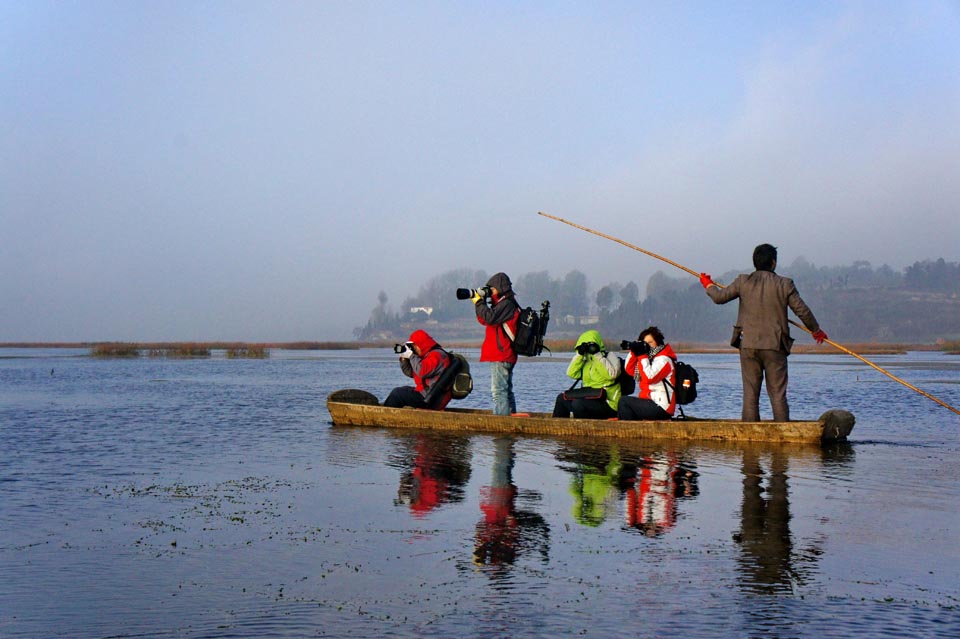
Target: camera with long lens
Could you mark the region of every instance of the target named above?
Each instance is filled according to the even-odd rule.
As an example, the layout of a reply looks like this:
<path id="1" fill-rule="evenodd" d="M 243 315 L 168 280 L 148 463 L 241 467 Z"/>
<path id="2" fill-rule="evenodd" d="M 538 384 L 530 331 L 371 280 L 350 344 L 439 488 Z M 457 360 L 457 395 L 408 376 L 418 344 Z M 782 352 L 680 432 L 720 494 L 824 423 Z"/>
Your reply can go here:
<path id="1" fill-rule="evenodd" d="M 475 296 L 478 296 L 482 298 L 487 298 L 493 296 L 490 287 L 484 286 L 476 289 L 460 288 L 456 289 L 456 295 L 457 299 L 462 300 L 469 299 Z"/>
<path id="2" fill-rule="evenodd" d="M 650 348 L 646 342 L 641 340 L 639 341 L 622 340 L 620 344 L 621 350 L 628 350 L 637 355 L 644 355 L 649 354 Z"/>
<path id="3" fill-rule="evenodd" d="M 396 354 L 403 354 L 411 350 L 412 350 L 412 343 L 410 342 L 400 344 L 395 344 L 393 349 Z"/>
<path id="4" fill-rule="evenodd" d="M 599 353 L 600 349 L 599 345 L 593 342 L 586 342 L 578 345 L 576 348 L 577 353 L 582 356 L 591 355 Z"/>

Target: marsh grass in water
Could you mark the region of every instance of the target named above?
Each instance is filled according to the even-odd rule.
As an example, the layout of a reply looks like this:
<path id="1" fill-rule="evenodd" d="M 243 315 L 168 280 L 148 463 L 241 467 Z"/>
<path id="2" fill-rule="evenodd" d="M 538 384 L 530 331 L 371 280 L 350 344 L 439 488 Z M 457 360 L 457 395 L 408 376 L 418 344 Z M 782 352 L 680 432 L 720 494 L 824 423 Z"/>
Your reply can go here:
<path id="1" fill-rule="evenodd" d="M 198 357 L 210 357 L 211 351 L 208 345 L 200 343 L 180 343 L 150 348 L 147 354 L 151 357 L 189 358 Z"/>
<path id="2" fill-rule="evenodd" d="M 270 356 L 269 350 L 264 345 L 249 345 L 247 346 L 228 348 L 225 352 L 225 356 L 229 359 L 264 359 Z"/>
<path id="3" fill-rule="evenodd" d="M 136 344 L 122 343 L 105 343 L 94 345 L 91 349 L 91 356 L 102 358 L 135 358 L 140 356 L 140 349 Z"/>
<path id="4" fill-rule="evenodd" d="M 960 340 L 945 340 L 939 344 L 941 350 L 949 354 L 960 354 Z"/>

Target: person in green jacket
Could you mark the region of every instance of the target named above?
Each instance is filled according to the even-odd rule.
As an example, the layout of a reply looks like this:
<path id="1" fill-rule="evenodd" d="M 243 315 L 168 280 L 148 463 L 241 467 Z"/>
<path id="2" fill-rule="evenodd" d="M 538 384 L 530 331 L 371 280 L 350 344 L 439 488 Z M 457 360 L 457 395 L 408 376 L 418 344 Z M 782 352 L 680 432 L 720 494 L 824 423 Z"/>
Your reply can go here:
<path id="1" fill-rule="evenodd" d="M 620 359 L 613 353 L 607 353 L 600 333 L 595 330 L 588 330 L 579 337 L 575 349 L 575 353 L 566 373 L 569 378 L 582 381 L 582 389 L 571 390 L 561 393 L 557 396 L 552 417 L 566 418 L 571 416 L 589 419 L 604 419 L 616 417 L 621 390 L 617 379 L 621 371 Z"/>

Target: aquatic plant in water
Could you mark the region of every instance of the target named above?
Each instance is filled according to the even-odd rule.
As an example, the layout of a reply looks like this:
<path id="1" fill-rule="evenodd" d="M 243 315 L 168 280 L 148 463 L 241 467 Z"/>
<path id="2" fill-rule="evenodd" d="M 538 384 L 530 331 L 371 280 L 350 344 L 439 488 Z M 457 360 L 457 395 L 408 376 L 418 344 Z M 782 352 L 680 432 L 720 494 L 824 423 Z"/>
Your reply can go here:
<path id="1" fill-rule="evenodd" d="M 100 344 L 95 344 L 91 349 L 90 356 L 105 358 L 134 358 L 140 356 L 140 350 L 135 344 L 123 343 L 104 343 Z"/>

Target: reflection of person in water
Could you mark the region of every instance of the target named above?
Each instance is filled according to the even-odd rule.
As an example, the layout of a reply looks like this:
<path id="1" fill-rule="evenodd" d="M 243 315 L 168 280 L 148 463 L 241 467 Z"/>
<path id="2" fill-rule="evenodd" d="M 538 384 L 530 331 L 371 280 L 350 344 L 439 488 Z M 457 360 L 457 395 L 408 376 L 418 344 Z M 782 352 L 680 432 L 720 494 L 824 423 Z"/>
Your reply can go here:
<path id="1" fill-rule="evenodd" d="M 762 485 L 763 475 L 759 455 L 754 449 L 746 449 L 744 453 L 742 463 L 743 485 L 743 500 L 741 514 L 741 531 L 733 538 L 741 544 L 742 554 L 739 563 L 744 576 L 742 581 L 745 587 L 763 592 L 772 592 L 789 586 L 796 577 L 792 559 L 792 543 L 789 525 L 790 517 L 788 494 L 787 457 L 783 452 L 775 451 L 771 457 L 769 482 L 765 490 Z"/>
<path id="2" fill-rule="evenodd" d="M 645 457 L 642 462 L 634 484 L 626 491 L 626 523 L 651 537 L 660 535 L 675 525 L 677 518 L 677 500 L 696 496 L 699 492 L 696 471 L 682 464 L 674 451 L 663 453 L 653 453 Z"/>
<path id="3" fill-rule="evenodd" d="M 601 525 L 607 518 L 608 511 L 613 511 L 616 503 L 616 489 L 620 482 L 620 476 L 622 469 L 618 448 L 614 445 L 609 452 L 609 457 L 606 463 L 600 462 L 603 467 L 585 463 L 578 463 L 569 490 L 574 500 L 571 510 L 573 518 L 582 525 L 594 527 Z"/>
<path id="4" fill-rule="evenodd" d="M 518 491 L 512 480 L 512 471 L 514 463 L 513 439 L 500 437 L 494 440 L 495 454 L 492 470 L 492 480 L 490 485 L 481 488 L 480 503 L 483 519 L 477 524 L 473 558 L 476 565 L 512 565 L 523 550 L 538 547 L 544 562 L 548 559 L 549 543 L 549 527 L 545 519 L 535 512 L 518 510 L 516 506 Z"/>
<path id="5" fill-rule="evenodd" d="M 415 435 L 410 442 L 408 454 L 401 463 L 404 469 L 401 475 L 397 504 L 406 504 L 414 516 L 420 518 L 425 517 L 433 510 L 442 504 L 462 501 L 464 496 L 464 488 L 470 477 L 468 440 L 460 437 Z"/>

